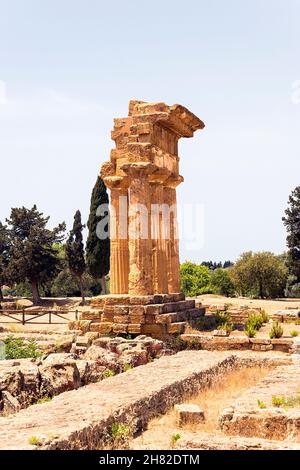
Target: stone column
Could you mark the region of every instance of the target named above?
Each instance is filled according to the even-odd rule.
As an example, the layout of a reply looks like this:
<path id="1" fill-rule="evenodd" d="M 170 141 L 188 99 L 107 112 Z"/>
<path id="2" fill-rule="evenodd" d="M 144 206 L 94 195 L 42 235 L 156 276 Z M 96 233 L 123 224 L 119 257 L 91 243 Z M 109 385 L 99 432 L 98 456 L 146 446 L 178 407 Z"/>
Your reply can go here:
<path id="1" fill-rule="evenodd" d="M 163 171 L 155 172 L 155 175 L 150 175 L 151 197 L 151 227 L 152 249 L 153 288 L 153 293 L 167 293 L 168 291 L 167 263 L 166 250 L 166 240 L 163 239 L 163 216 L 162 212 L 164 201 L 164 192 L 163 183 L 167 178 L 168 175 Z"/>
<path id="2" fill-rule="evenodd" d="M 176 293 L 180 292 L 180 270 L 179 247 L 177 211 L 177 206 L 176 187 L 182 182 L 183 178 L 179 176 L 174 178 L 170 178 L 165 182 L 164 193 L 164 201 L 169 207 L 170 212 L 168 232 L 168 236 L 166 240 L 167 275 L 168 281 L 168 293 Z"/>
<path id="3" fill-rule="evenodd" d="M 151 213 L 150 209 L 151 197 L 150 184 L 148 180 L 148 176 L 155 168 L 151 163 L 136 162 L 138 163 L 129 163 L 122 166 L 122 170 L 129 176 L 129 225 L 128 229 L 129 237 L 129 294 L 133 296 L 146 295 L 151 295 L 153 292 L 152 275 L 152 249 L 150 224 L 151 222 Z"/>
<path id="4" fill-rule="evenodd" d="M 128 294 L 129 258 L 128 236 L 127 227 L 128 205 L 128 191 L 126 183 L 119 178 L 105 178 L 105 183 L 111 190 L 111 201 L 110 224 L 110 248 L 111 252 L 110 257 L 110 294 Z"/>

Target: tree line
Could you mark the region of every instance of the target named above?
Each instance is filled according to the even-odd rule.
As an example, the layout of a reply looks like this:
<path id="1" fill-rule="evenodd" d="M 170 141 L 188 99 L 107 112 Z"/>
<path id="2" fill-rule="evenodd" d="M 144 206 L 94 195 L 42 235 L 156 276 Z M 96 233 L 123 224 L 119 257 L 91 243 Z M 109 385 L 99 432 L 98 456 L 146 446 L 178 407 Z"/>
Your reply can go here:
<path id="1" fill-rule="evenodd" d="M 81 219 L 81 214 L 79 210 L 75 213 L 73 226 L 66 239 L 66 224 L 63 222 L 51 229 L 48 227 L 49 217 L 38 211 L 36 204 L 30 209 L 24 207 L 18 208 L 12 208 L 10 216 L 6 220 L 4 225 L 0 220 L 0 299 L 3 300 L 3 295 L 1 287 L 5 284 L 15 287 L 17 293 L 25 294 L 29 288 L 35 305 L 41 302 L 41 292 L 50 295 L 65 295 L 67 290 L 76 293 L 78 289 L 84 303 L 86 289 L 91 289 L 92 293 L 106 292 L 105 277 L 109 272 L 110 243 L 109 238 L 102 240 L 97 237 L 96 228 L 101 219 L 97 214 L 97 208 L 102 204 L 108 204 L 108 196 L 106 188 L 102 179 L 98 177 L 92 192 L 89 218 L 87 223 L 88 233 L 86 248 L 83 241 L 83 231 L 85 227 Z"/>
<path id="2" fill-rule="evenodd" d="M 83 234 L 84 227 L 79 210 L 75 212 L 73 227 L 66 237 L 65 222 L 52 229 L 48 228 L 49 219 L 34 206 L 30 210 L 24 207 L 12 209 L 10 216 L 3 225 L 0 220 L 0 299 L 3 299 L 1 287 L 5 284 L 13 286 L 15 294 L 26 296 L 31 295 L 35 304 L 40 303 L 41 293 L 46 296 L 81 296 L 84 303 L 85 295 L 95 295 L 106 292 L 105 278 L 109 272 L 110 244 L 109 236 L 104 240 L 97 237 L 97 226 L 103 216 L 96 215 L 99 205 L 108 204 L 108 194 L 103 181 L 99 176 L 92 191 L 89 218 L 87 223 L 88 233 L 86 245 L 84 247 Z M 236 294 L 263 298 L 280 297 L 300 297 L 300 185 L 290 195 L 287 208 L 282 219 L 287 231 L 287 252 L 281 255 L 266 252 L 254 253 L 250 251 L 242 254 L 234 264 L 230 261 L 221 262 L 207 261 L 197 264 L 187 261 L 181 265 L 181 286 L 186 295 L 192 296 L 207 293 L 215 293 L 231 296 Z"/>
<path id="3" fill-rule="evenodd" d="M 280 255 L 276 255 L 270 252 L 262 252 L 254 253 L 250 251 L 243 253 L 235 263 L 227 261 L 223 264 L 210 261 L 198 264 L 187 261 L 181 265 L 181 286 L 186 295 L 193 296 L 208 293 L 214 293 L 228 296 L 239 295 L 262 298 L 291 297 L 300 297 L 300 185 L 290 195 L 285 215 L 282 219 L 287 231 L 287 252 Z"/>

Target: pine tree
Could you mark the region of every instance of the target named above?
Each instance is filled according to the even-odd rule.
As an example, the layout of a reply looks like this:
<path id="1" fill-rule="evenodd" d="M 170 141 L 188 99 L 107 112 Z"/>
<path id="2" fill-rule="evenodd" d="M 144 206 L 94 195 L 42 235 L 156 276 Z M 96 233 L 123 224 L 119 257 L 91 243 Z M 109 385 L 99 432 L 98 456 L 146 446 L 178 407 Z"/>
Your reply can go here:
<path id="1" fill-rule="evenodd" d="M 102 293 L 106 293 L 106 289 L 105 276 L 109 273 L 110 265 L 110 242 L 108 233 L 106 239 L 101 239 L 97 234 L 97 227 L 99 223 L 105 217 L 97 215 L 97 209 L 103 204 L 107 205 L 107 212 L 109 200 L 105 184 L 102 179 L 98 177 L 92 192 L 88 225 L 89 232 L 86 247 L 86 260 L 89 272 L 96 279 L 100 280 L 101 283 Z"/>
<path id="2" fill-rule="evenodd" d="M 81 294 L 82 299 L 82 303 L 84 303 L 85 299 L 83 283 L 83 274 L 85 273 L 86 267 L 84 254 L 84 250 L 83 237 L 82 233 L 84 226 L 82 224 L 80 211 L 75 212 L 73 228 L 70 234 L 66 244 L 66 256 L 70 272 L 77 279 Z"/>
<path id="3" fill-rule="evenodd" d="M 9 276 L 13 282 L 20 282 L 29 281 L 31 286 L 34 305 L 40 302 L 39 286 L 54 278 L 58 273 L 60 265 L 60 261 L 55 244 L 61 243 L 64 238 L 65 224 L 60 224 L 55 228 L 51 230 L 47 228 L 49 217 L 44 217 L 43 213 L 39 213 L 35 204 L 31 209 L 23 208 L 12 208 L 11 215 L 7 222 L 10 228 L 11 240 L 10 260 L 8 268 Z"/>
<path id="4" fill-rule="evenodd" d="M 10 245 L 9 232 L 7 228 L 7 226 L 3 225 L 0 221 L 0 300 L 3 300 L 3 296 L 1 287 L 4 283 L 8 281 L 7 270 L 8 265 L 9 261 L 9 253 Z"/>
<path id="5" fill-rule="evenodd" d="M 300 185 L 291 193 L 288 203 L 288 207 L 285 212 L 286 216 L 282 219 L 287 230 L 288 264 L 291 272 L 296 278 L 296 283 L 300 283 Z"/>

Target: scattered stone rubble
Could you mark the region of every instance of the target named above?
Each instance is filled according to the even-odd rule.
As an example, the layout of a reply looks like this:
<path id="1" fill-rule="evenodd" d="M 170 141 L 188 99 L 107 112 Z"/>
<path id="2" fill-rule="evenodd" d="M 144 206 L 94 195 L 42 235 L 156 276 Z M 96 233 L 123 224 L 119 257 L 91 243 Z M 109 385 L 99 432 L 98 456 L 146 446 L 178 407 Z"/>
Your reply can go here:
<path id="1" fill-rule="evenodd" d="M 105 376 L 105 370 L 115 374 L 122 372 L 128 368 L 140 366 L 164 354 L 164 346 L 162 342 L 145 336 L 141 336 L 132 341 L 119 337 L 114 338 L 104 337 L 96 338 L 81 357 L 74 353 L 52 353 L 41 359 L 25 359 L 0 361 L 0 415 L 4 416 L 18 411 L 44 398 L 50 398 L 69 390 L 75 390 L 82 386 L 102 380 Z"/>
<path id="2" fill-rule="evenodd" d="M 192 404 L 188 404 L 184 403 L 184 404 L 175 405 L 175 407 L 174 407 L 177 417 L 177 421 L 178 427 L 183 427 L 186 425 L 197 425 L 205 420 L 204 412 L 198 405 Z"/>

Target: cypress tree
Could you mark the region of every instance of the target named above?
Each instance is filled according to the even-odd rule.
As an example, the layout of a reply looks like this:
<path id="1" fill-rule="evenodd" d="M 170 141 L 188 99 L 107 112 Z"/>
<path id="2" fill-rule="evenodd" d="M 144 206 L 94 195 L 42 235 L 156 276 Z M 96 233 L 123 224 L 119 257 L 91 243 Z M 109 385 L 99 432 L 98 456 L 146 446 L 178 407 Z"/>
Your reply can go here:
<path id="1" fill-rule="evenodd" d="M 86 269 L 85 259 L 84 254 L 84 250 L 83 237 L 82 232 L 84 227 L 82 224 L 80 211 L 78 210 L 75 214 L 74 219 L 73 228 L 70 233 L 66 245 L 66 256 L 68 263 L 69 269 L 73 276 L 77 279 L 78 285 L 80 289 L 82 299 L 82 303 L 84 303 L 85 299 L 82 277 Z"/>
<path id="2" fill-rule="evenodd" d="M 39 285 L 44 285 L 58 274 L 61 264 L 55 244 L 59 244 L 64 240 L 65 223 L 60 224 L 55 228 L 51 230 L 47 228 L 49 217 L 44 217 L 43 213 L 39 213 L 35 204 L 32 209 L 23 208 L 12 208 L 11 215 L 7 222 L 10 228 L 11 241 L 10 258 L 8 269 L 8 276 L 14 282 L 23 282 L 27 279 L 31 285 L 33 300 L 34 304 L 40 303 Z"/>
<path id="3" fill-rule="evenodd" d="M 9 251 L 10 247 L 9 232 L 7 228 L 7 226 L 3 225 L 0 221 L 0 300 L 3 300 L 2 287 L 3 284 L 8 281 L 7 273 L 7 269 L 9 262 Z"/>
<path id="4" fill-rule="evenodd" d="M 288 203 L 288 207 L 285 212 L 286 216 L 282 219 L 287 230 L 288 264 L 291 272 L 296 278 L 296 283 L 300 283 L 300 186 L 298 186 L 292 192 L 289 198 Z"/>
<path id="5" fill-rule="evenodd" d="M 104 219 L 105 215 L 97 215 L 98 208 L 103 204 L 107 206 L 107 215 L 109 215 L 108 208 L 109 199 L 106 187 L 102 179 L 98 176 L 97 180 L 92 192 L 90 208 L 90 213 L 88 221 L 88 226 L 89 232 L 86 247 L 86 260 L 89 272 L 93 277 L 101 282 L 102 293 L 106 293 L 106 289 L 105 276 L 109 273 L 110 265 L 110 243 L 109 234 L 107 231 L 107 238 L 97 236 L 97 225 Z"/>

